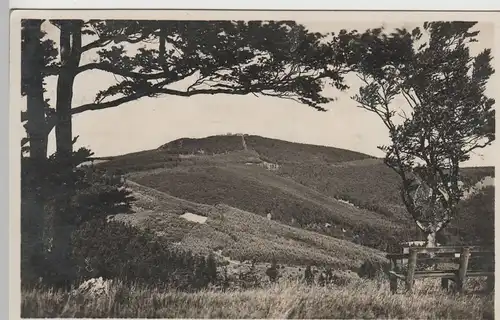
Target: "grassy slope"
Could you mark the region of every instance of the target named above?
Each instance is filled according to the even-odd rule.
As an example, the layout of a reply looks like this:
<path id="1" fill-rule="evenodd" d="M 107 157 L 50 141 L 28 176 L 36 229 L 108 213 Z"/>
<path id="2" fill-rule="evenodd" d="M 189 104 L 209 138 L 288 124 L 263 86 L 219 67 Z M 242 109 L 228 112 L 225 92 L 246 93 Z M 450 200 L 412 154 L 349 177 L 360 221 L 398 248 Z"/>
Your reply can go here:
<path id="1" fill-rule="evenodd" d="M 268 221 L 265 217 L 225 205 L 204 205 L 178 198 L 148 187 L 132 182 L 128 182 L 128 186 L 134 191 L 134 195 L 137 199 L 135 206 L 136 213 L 131 215 L 118 215 L 117 219 L 131 222 L 141 227 L 148 228 L 167 239 L 178 247 L 201 253 L 222 250 L 222 255 L 238 261 L 255 259 L 262 262 L 267 262 L 274 258 L 279 262 L 285 262 L 289 264 L 302 265 L 312 262 L 320 264 L 326 263 L 341 269 L 356 269 L 365 259 L 383 261 L 383 254 L 379 251 L 354 244 L 348 241 L 322 235 L 309 231 L 289 226 L 273 221 Z M 187 221 L 178 216 L 185 212 L 189 212 L 208 217 L 207 223 L 203 224 Z"/>
<path id="2" fill-rule="evenodd" d="M 288 163 L 281 168 L 280 174 L 293 179 L 318 191 L 336 198 L 348 200 L 360 206 L 369 208 L 387 217 L 391 217 L 402 218 L 402 214 L 403 206 L 400 200 L 398 189 L 400 183 L 397 175 L 380 160 L 376 160 L 342 163 L 337 165 L 317 164 Z"/>
<path id="3" fill-rule="evenodd" d="M 336 163 L 361 159 L 372 159 L 372 157 L 355 152 L 333 148 L 292 143 L 284 141 L 253 136 L 244 137 L 249 151 L 243 151 L 242 137 L 237 136 L 215 136 L 202 139 L 179 139 L 157 149 L 123 156 L 99 165 L 131 173 L 130 178 L 142 184 L 157 188 L 178 197 L 201 203 L 212 204 L 223 203 L 262 215 L 272 212 L 274 218 L 286 223 L 319 231 L 326 232 L 331 235 L 351 237 L 362 230 L 370 234 L 378 233 L 387 235 L 399 226 L 387 222 L 387 218 L 369 211 L 356 208 L 337 201 L 291 179 L 286 179 L 257 166 L 247 166 L 248 163 L 259 163 L 266 162 L 283 164 L 303 159 L 303 163 Z M 332 228 L 324 229 L 325 223 L 333 224 Z M 347 234 L 342 234 L 342 228 L 347 230 Z"/>
<path id="4" fill-rule="evenodd" d="M 338 201 L 292 180 L 280 177 L 260 167 L 229 164 L 222 166 L 212 165 L 181 166 L 161 172 L 157 170 L 150 174 L 131 175 L 130 179 L 142 184 L 187 200 L 214 205 L 219 203 L 223 203 L 262 215 L 272 212 L 275 219 L 290 223 L 294 219 L 299 222 L 331 223 L 336 225 L 353 227 L 364 224 L 368 219 L 374 228 L 387 230 L 396 226 L 379 215 L 369 211 L 358 209 Z"/>
<path id="5" fill-rule="evenodd" d="M 245 135 L 245 141 L 248 149 L 256 151 L 264 160 L 275 163 L 294 162 L 317 162 L 334 163 L 354 160 L 374 158 L 368 155 L 348 150 L 329 147 L 297 143 L 251 135 Z M 234 151 L 238 151 L 243 149 L 243 142 L 240 136 L 212 136 L 201 139 L 193 139 L 183 138 L 168 143 L 160 147 L 159 149 L 173 153 L 180 154 L 193 154 L 202 149 L 207 154 L 217 154 Z"/>
<path id="6" fill-rule="evenodd" d="M 348 200 L 359 206 L 366 208 L 386 216 L 401 219 L 407 218 L 406 210 L 400 198 L 400 178 L 394 171 L 385 165 L 381 159 L 353 161 L 330 165 L 326 164 L 288 163 L 282 166 L 279 174 L 293 179 L 320 192 L 333 197 Z M 473 185 L 488 175 L 494 177 L 494 167 L 479 167 L 477 168 L 462 168 L 462 180 Z"/>
<path id="7" fill-rule="evenodd" d="M 334 148 L 300 144 L 254 136 L 245 136 L 246 151 L 241 136 L 214 136 L 201 139 L 180 139 L 169 143 L 157 149 L 121 156 L 100 165 L 127 172 L 132 180 L 184 199 L 212 205 L 222 203 L 261 215 L 272 212 L 273 218 L 289 224 L 324 232 L 336 236 L 341 236 L 340 228 L 345 228 L 349 231 L 343 235 L 349 238 L 361 232 L 376 237 L 388 237 L 412 224 L 407 215 L 399 197 L 399 178 L 393 171 L 385 166 L 381 160 L 360 153 Z M 474 183 L 486 176 L 495 176 L 492 167 L 463 169 L 464 178 Z M 266 162 L 280 165 L 278 171 L 268 171 L 258 165 Z M 357 208 L 340 203 L 334 198 L 347 200 L 355 204 Z M 333 224 L 334 228 L 324 229 L 325 222 Z M 463 211 L 461 215 L 466 216 L 474 213 Z"/>

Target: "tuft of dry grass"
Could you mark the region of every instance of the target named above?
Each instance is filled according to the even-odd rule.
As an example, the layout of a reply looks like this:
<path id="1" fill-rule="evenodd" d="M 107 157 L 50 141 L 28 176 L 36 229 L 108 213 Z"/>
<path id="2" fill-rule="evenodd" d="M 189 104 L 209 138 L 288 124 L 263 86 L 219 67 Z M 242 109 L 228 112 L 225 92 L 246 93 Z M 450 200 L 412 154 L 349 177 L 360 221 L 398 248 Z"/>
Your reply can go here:
<path id="1" fill-rule="evenodd" d="M 427 281 L 417 284 L 413 293 L 392 295 L 386 282 L 359 279 L 344 286 L 332 286 L 328 287 L 308 286 L 297 281 L 286 281 L 260 289 L 221 291 L 208 290 L 195 293 L 187 293 L 136 286 L 127 286 L 122 283 L 112 283 L 109 295 L 98 297 L 73 297 L 68 292 L 34 289 L 22 291 L 22 317 L 32 318 L 49 317 L 76 318 L 80 317 L 99 318 L 107 317 L 120 318 L 264 318 L 327 318 L 334 319 L 345 318 L 352 319 L 383 318 L 426 319 L 493 319 L 493 295 L 464 294 L 460 296 L 441 292 L 437 282 Z"/>

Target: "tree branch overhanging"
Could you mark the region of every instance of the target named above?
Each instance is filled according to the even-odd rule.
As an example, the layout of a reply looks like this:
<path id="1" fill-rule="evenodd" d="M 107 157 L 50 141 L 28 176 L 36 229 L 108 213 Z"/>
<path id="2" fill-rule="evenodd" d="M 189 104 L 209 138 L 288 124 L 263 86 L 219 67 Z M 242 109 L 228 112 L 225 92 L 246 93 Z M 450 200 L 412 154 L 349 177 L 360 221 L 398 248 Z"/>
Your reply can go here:
<path id="1" fill-rule="evenodd" d="M 117 43 L 122 42 L 126 42 L 132 44 L 138 43 L 149 38 L 150 36 L 149 34 L 140 36 L 137 36 L 137 38 L 131 38 L 126 36 L 122 34 L 114 34 L 116 35 L 106 36 L 101 36 L 96 40 L 86 45 L 82 46 L 82 52 L 85 52 L 94 49 L 104 47 L 113 42 Z"/>
<path id="2" fill-rule="evenodd" d="M 99 62 L 101 63 L 89 63 L 79 67 L 77 71 L 78 74 L 91 70 L 98 70 L 108 72 L 117 75 L 129 78 L 148 80 L 161 79 L 165 77 L 165 72 L 152 73 L 150 74 L 131 71 L 124 70 L 107 63 Z"/>

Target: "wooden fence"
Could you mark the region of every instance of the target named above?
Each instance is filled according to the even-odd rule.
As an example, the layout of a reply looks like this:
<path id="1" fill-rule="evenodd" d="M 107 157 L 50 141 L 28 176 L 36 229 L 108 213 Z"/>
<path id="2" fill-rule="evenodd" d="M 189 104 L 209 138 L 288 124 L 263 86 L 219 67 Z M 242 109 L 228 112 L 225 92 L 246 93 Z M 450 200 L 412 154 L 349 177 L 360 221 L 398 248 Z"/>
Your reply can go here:
<path id="1" fill-rule="evenodd" d="M 399 280 L 405 281 L 406 291 L 411 291 L 414 283 L 415 279 L 430 278 L 441 278 L 442 288 L 449 289 L 449 280 L 455 281 L 457 292 L 463 292 L 465 281 L 467 277 L 487 277 L 488 290 L 493 290 L 494 282 L 494 249 L 490 247 L 470 246 L 465 247 L 455 246 L 443 246 L 430 248 L 420 247 L 413 247 L 409 248 L 409 253 L 397 254 L 388 254 L 387 257 L 391 262 L 391 268 L 389 272 L 390 286 L 391 292 L 396 293 Z M 417 270 L 417 264 L 434 265 L 433 270 Z M 402 266 L 402 261 L 407 259 L 408 262 L 406 266 Z"/>

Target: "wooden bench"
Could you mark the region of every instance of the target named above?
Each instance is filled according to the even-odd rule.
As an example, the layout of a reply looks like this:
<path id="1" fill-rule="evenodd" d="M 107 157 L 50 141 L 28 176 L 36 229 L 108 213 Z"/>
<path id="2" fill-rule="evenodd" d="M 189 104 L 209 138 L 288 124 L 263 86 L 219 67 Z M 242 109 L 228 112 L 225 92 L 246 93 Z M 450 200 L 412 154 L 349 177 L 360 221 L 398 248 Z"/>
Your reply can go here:
<path id="1" fill-rule="evenodd" d="M 391 263 L 391 267 L 389 272 L 390 288 L 392 293 L 396 293 L 399 280 L 405 281 L 406 291 L 411 291 L 414 283 L 415 279 L 430 278 L 441 278 L 441 284 L 442 288 L 447 290 L 449 287 L 449 280 L 455 281 L 458 292 L 463 292 L 464 288 L 464 284 L 467 277 L 487 277 L 488 291 L 492 291 L 494 284 L 494 249 L 490 247 L 470 246 L 463 247 L 457 246 L 444 246 L 431 248 L 421 247 L 413 247 L 409 248 L 409 253 L 397 254 L 388 254 L 387 257 Z M 432 270 L 416 270 L 418 262 L 434 265 L 445 264 L 449 265 L 451 264 L 458 265 L 458 269 Z M 398 261 L 408 260 L 406 271 L 401 271 Z M 471 267 L 470 262 L 475 259 L 480 261 L 483 265 L 479 267 Z"/>

